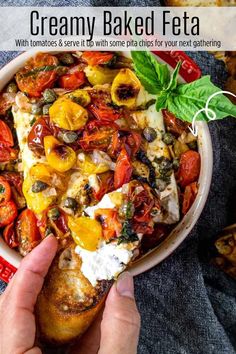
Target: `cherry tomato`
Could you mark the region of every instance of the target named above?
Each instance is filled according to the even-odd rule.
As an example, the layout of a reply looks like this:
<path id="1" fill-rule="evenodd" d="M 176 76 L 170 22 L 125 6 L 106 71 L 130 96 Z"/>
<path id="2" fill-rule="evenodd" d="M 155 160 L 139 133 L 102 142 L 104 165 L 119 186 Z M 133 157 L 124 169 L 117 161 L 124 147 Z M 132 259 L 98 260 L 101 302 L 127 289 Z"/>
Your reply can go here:
<path id="1" fill-rule="evenodd" d="M 99 103 L 94 103 L 90 104 L 88 108 L 91 113 L 93 114 L 96 119 L 104 121 L 114 121 L 120 118 L 121 112 L 120 114 L 120 109 L 115 108 L 103 102 L 97 102 Z"/>
<path id="2" fill-rule="evenodd" d="M 13 221 L 17 216 L 17 208 L 15 203 L 11 200 L 10 201 L 3 203 L 0 206 L 0 227 L 6 226 L 7 225 L 13 222 Z"/>
<path id="3" fill-rule="evenodd" d="M 15 248 L 19 246 L 19 242 L 16 234 L 14 222 L 13 222 L 6 226 L 3 232 L 3 236 L 5 241 L 10 248 Z"/>
<path id="4" fill-rule="evenodd" d="M 23 195 L 22 188 L 23 180 L 23 176 L 18 172 L 5 172 L 5 170 L 2 174 L 2 177 L 7 181 L 8 181 L 11 187 L 15 187 L 15 188 L 20 195 Z"/>
<path id="5" fill-rule="evenodd" d="M 197 181 L 200 171 L 200 155 L 197 151 L 189 150 L 181 154 L 179 168 L 177 172 L 177 180 L 181 187 L 185 188 L 184 187 L 193 182 Z"/>
<path id="6" fill-rule="evenodd" d="M 83 71 L 77 71 L 79 72 L 75 72 L 64 75 L 59 78 L 59 83 L 60 87 L 66 89 L 71 90 L 75 90 L 85 83 L 86 79 L 86 77 Z"/>
<path id="7" fill-rule="evenodd" d="M 18 86 L 21 91 L 26 93 L 30 96 L 35 97 L 40 97 L 42 92 L 47 88 L 52 87 L 57 78 L 56 67 L 58 64 L 58 60 L 55 56 L 45 53 L 38 53 L 26 63 L 25 67 L 18 71 L 16 75 L 16 81 Z"/>
<path id="8" fill-rule="evenodd" d="M 108 152 L 110 156 L 116 158 L 120 152 L 123 146 L 126 145 L 130 150 L 131 155 L 133 156 L 136 154 L 140 147 L 141 143 L 141 135 L 137 132 L 126 130 L 120 130 L 116 132 L 115 132 L 112 137 L 112 141 L 108 149 Z"/>
<path id="9" fill-rule="evenodd" d="M 133 171 L 132 165 L 130 159 L 130 158 L 125 147 L 123 147 L 118 157 L 116 164 L 114 178 L 114 185 L 115 189 L 117 189 L 121 187 L 124 184 L 129 182 Z"/>
<path id="10" fill-rule="evenodd" d="M 87 125 L 84 132 L 83 131 L 83 136 L 80 142 L 82 149 L 86 151 L 92 151 L 95 149 L 103 150 L 103 151 L 107 149 L 111 142 L 112 138 L 112 136 L 115 132 L 115 131 L 119 129 L 118 125 L 112 122 L 96 121 L 92 121 L 87 124 Z"/>
<path id="11" fill-rule="evenodd" d="M 0 120 L 0 142 L 1 146 L 13 147 L 14 143 L 12 134 L 10 129 L 6 123 L 4 121 Z"/>
<path id="12" fill-rule="evenodd" d="M 106 242 L 116 237 L 120 234 L 122 227 L 121 223 L 118 220 L 118 214 L 117 210 L 111 209 L 97 209 L 95 213 L 95 218 L 99 221 L 101 222 L 103 231 L 103 238 L 104 238 Z"/>
<path id="13" fill-rule="evenodd" d="M 12 160 L 16 160 L 18 156 L 18 150 L 14 149 L 10 147 L 4 146 L 0 146 L 0 162 L 8 162 Z"/>
<path id="14" fill-rule="evenodd" d="M 11 189 L 10 185 L 4 178 L 0 176 L 0 203 L 8 202 L 11 198 Z"/>
<path id="15" fill-rule="evenodd" d="M 114 53 L 107 52 L 91 51 L 85 51 L 82 55 L 82 57 L 88 64 L 92 66 L 96 65 L 105 64 L 109 63 L 113 58 L 114 57 Z"/>
<path id="16" fill-rule="evenodd" d="M 127 135 L 126 144 L 130 147 L 131 151 L 131 154 L 134 155 L 137 153 L 140 147 L 141 143 L 141 135 L 137 132 L 133 131 L 132 130 L 128 136 Z"/>
<path id="17" fill-rule="evenodd" d="M 68 221 L 67 214 L 60 208 L 56 206 L 52 206 L 50 207 L 44 211 L 42 218 L 39 223 L 39 229 L 42 237 L 44 238 L 49 229 L 56 236 L 60 238 L 64 236 L 69 230 L 68 225 Z"/>
<path id="18" fill-rule="evenodd" d="M 30 132 L 28 136 L 28 145 L 30 149 L 38 155 L 43 155 L 45 154 L 44 145 L 44 137 L 47 136 L 53 135 L 53 132 L 49 124 L 49 118 L 47 117 L 40 117 L 34 124 L 32 127 Z"/>
<path id="19" fill-rule="evenodd" d="M 182 211 L 183 215 L 185 215 L 188 211 L 192 205 L 196 197 L 198 190 L 197 182 L 193 182 L 185 187 L 183 198 Z"/>
<path id="20" fill-rule="evenodd" d="M 100 174 L 97 175 L 98 180 L 99 184 L 99 189 L 96 193 L 96 191 L 93 191 L 93 196 L 94 196 L 96 200 L 100 201 L 105 194 L 110 192 L 114 190 L 114 173 L 111 171 L 107 171 L 107 172 Z"/>
<path id="21" fill-rule="evenodd" d="M 37 226 L 37 220 L 35 215 L 31 210 L 27 209 L 26 209 L 21 212 L 21 213 L 18 218 L 16 224 L 16 232 L 18 237 L 19 243 L 19 247 L 20 253 L 24 256 L 30 252 L 33 248 L 37 246 L 41 239 L 38 227 Z"/>
<path id="22" fill-rule="evenodd" d="M 174 134 L 178 136 L 182 134 L 187 129 L 188 125 L 189 124 L 179 119 L 173 114 L 170 112 L 166 110 L 162 110 L 165 125 L 167 129 L 167 130 Z"/>

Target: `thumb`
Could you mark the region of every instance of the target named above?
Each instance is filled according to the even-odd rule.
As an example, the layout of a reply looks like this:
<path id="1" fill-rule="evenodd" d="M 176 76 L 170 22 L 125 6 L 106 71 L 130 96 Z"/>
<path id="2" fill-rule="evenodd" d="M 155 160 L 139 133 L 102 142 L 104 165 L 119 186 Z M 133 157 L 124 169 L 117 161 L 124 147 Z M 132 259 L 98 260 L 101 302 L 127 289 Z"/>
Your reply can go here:
<path id="1" fill-rule="evenodd" d="M 101 325 L 101 338 L 99 354 L 124 354 L 122 353 L 131 354 L 135 354 L 137 351 L 137 347 L 140 328 L 140 316 L 134 298 L 134 290 L 133 279 L 130 273 L 125 272 L 120 275 L 116 284 L 114 284 L 107 298 L 103 315 L 103 319 Z"/>

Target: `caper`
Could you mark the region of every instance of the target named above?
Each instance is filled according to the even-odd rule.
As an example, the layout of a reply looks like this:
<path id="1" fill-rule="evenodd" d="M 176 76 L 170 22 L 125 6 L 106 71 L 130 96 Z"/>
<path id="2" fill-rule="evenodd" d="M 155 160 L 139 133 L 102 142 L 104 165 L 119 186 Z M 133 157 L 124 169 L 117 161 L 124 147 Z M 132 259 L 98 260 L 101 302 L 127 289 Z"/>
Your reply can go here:
<path id="1" fill-rule="evenodd" d="M 145 128 L 143 131 L 143 135 L 145 139 L 149 142 L 153 142 L 157 137 L 157 133 L 156 132 L 153 128 L 149 127 Z"/>
<path id="2" fill-rule="evenodd" d="M 190 149 L 193 150 L 197 150 L 197 141 L 195 140 L 187 144 Z"/>
<path id="3" fill-rule="evenodd" d="M 49 110 L 52 105 L 51 104 L 47 104 L 43 106 L 43 115 L 48 115 L 49 114 Z"/>
<path id="4" fill-rule="evenodd" d="M 64 66 L 58 66 L 56 69 L 57 74 L 60 76 L 61 76 L 67 73 L 68 72 L 68 68 Z"/>
<path id="5" fill-rule="evenodd" d="M 15 82 L 10 82 L 7 86 L 6 91 L 9 93 L 16 93 L 18 92 L 18 88 Z"/>
<path id="6" fill-rule="evenodd" d="M 164 191 L 167 185 L 167 182 L 161 179 L 156 179 L 156 185 L 157 189 L 161 192 Z"/>
<path id="7" fill-rule="evenodd" d="M 64 54 L 60 55 L 59 59 L 61 63 L 65 65 L 69 65 L 74 64 L 74 57 L 69 53 L 62 53 Z"/>
<path id="8" fill-rule="evenodd" d="M 67 208 L 73 209 L 73 210 L 77 209 L 78 204 L 76 200 L 74 199 L 75 198 L 67 197 L 64 202 L 64 206 Z"/>
<path id="9" fill-rule="evenodd" d="M 179 166 L 179 159 L 175 158 L 174 157 L 172 164 L 173 169 L 176 171 L 178 170 Z"/>
<path id="10" fill-rule="evenodd" d="M 66 131 L 68 132 L 60 132 L 59 134 L 59 138 L 65 142 L 65 143 L 69 144 L 75 142 L 78 138 L 78 134 L 76 132 L 70 131 Z"/>
<path id="11" fill-rule="evenodd" d="M 42 113 L 42 107 L 41 102 L 36 102 L 38 103 L 33 103 L 31 109 L 31 113 L 35 115 L 41 115 Z"/>
<path id="12" fill-rule="evenodd" d="M 31 189 L 33 193 L 37 193 L 42 191 L 46 189 L 47 187 L 48 189 L 48 184 L 39 180 L 38 180 L 34 182 Z"/>
<path id="13" fill-rule="evenodd" d="M 171 133 L 167 132 L 169 133 L 165 133 L 163 136 L 163 140 L 165 144 L 169 145 L 173 144 L 175 138 L 174 137 Z"/>
<path id="14" fill-rule="evenodd" d="M 53 208 L 49 210 L 48 213 L 48 217 L 53 220 L 55 221 L 56 220 L 60 217 L 60 212 L 58 208 Z"/>
<path id="15" fill-rule="evenodd" d="M 43 93 L 44 102 L 47 103 L 52 103 L 57 99 L 57 95 L 53 89 L 46 89 Z"/>

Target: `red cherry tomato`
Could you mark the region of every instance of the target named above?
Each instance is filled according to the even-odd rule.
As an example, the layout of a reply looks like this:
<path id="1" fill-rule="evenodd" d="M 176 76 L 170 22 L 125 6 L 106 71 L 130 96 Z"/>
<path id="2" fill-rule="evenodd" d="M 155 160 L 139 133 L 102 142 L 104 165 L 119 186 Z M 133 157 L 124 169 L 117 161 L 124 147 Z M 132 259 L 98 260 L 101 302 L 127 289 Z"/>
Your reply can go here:
<path id="1" fill-rule="evenodd" d="M 43 216 L 38 224 L 39 226 L 40 233 L 43 239 L 45 237 L 48 230 L 50 229 L 53 234 L 59 238 L 63 237 L 69 230 L 68 226 L 68 222 L 66 213 L 60 208 L 58 207 L 52 206 L 50 207 L 44 211 Z M 49 217 L 50 213 L 50 209 L 51 210 L 55 208 L 58 210 L 59 214 L 58 218 L 54 219 L 53 219 Z"/>
<path id="2" fill-rule="evenodd" d="M 130 148 L 130 152 L 133 157 L 136 154 L 140 147 L 141 143 L 141 135 L 137 132 L 125 130 L 120 130 L 116 132 L 115 132 L 112 137 L 112 141 L 108 149 L 108 152 L 110 156 L 116 158 L 119 154 L 123 146 L 125 145 Z"/>
<path id="3" fill-rule="evenodd" d="M 184 187 L 193 182 L 197 181 L 200 171 L 200 154 L 197 152 L 192 150 L 188 150 L 181 155 L 179 168 L 177 172 L 177 180 L 181 187 L 185 188 Z"/>
<path id="4" fill-rule="evenodd" d="M 95 213 L 95 218 L 99 221 L 101 222 L 103 231 L 103 238 L 104 238 L 106 242 L 116 237 L 120 234 L 122 227 L 121 223 L 118 220 L 118 214 L 117 210 L 111 209 L 98 209 Z"/>
<path id="5" fill-rule="evenodd" d="M 0 204 L 6 202 L 8 202 L 11 198 L 11 188 L 9 183 L 1 176 L 0 177 Z"/>
<path id="6" fill-rule="evenodd" d="M 16 160 L 18 156 L 18 150 L 14 149 L 10 147 L 4 146 L 0 146 L 0 162 L 10 162 L 8 161 Z"/>
<path id="7" fill-rule="evenodd" d="M 55 56 L 44 53 L 38 53 L 26 63 L 25 67 L 18 71 L 16 75 L 16 81 L 18 86 L 21 91 L 26 93 L 30 96 L 35 97 L 40 97 L 42 92 L 47 88 L 52 87 L 57 78 L 56 67 L 58 64 L 58 60 Z"/>
<path id="8" fill-rule="evenodd" d="M 178 136 L 182 134 L 187 129 L 188 125 L 189 124 L 179 119 L 173 114 L 170 112 L 166 110 L 162 110 L 165 125 L 167 129 L 167 130 L 174 134 Z"/>
<path id="9" fill-rule="evenodd" d="M 41 238 L 38 227 L 37 226 L 37 220 L 35 215 L 31 210 L 27 209 L 23 210 L 25 211 L 22 211 L 17 220 L 16 225 L 16 231 L 19 242 L 19 247 L 20 253 L 24 256 L 30 252 L 33 248 L 37 246 L 41 239 Z"/>
<path id="10" fill-rule="evenodd" d="M 115 108 L 106 104 L 107 103 L 99 102 L 98 103 L 94 103 L 90 104 L 88 108 L 91 113 L 93 114 L 96 119 L 104 121 L 114 121 L 120 118 L 121 112 L 120 114 L 120 109 Z"/>
<path id="11" fill-rule="evenodd" d="M 16 233 L 15 228 L 14 222 L 13 222 L 6 226 L 3 232 L 3 236 L 5 241 L 10 248 L 15 248 L 19 246 L 19 241 L 18 241 Z"/>
<path id="12" fill-rule="evenodd" d="M 1 146 L 13 147 L 14 143 L 12 134 L 10 129 L 6 123 L 4 121 L 0 120 L 0 142 Z"/>
<path id="13" fill-rule="evenodd" d="M 114 185 L 115 189 L 117 189 L 121 187 L 124 184 L 129 182 L 132 174 L 133 170 L 129 155 L 128 154 L 126 148 L 123 147 L 118 157 L 116 164 L 114 178 Z"/>
<path id="14" fill-rule="evenodd" d="M 100 201 L 105 194 L 110 192 L 114 190 L 114 173 L 110 171 L 107 171 L 107 172 L 100 174 L 97 175 L 99 185 L 99 189 L 96 193 L 95 189 L 93 192 L 93 195 L 96 200 Z"/>
<path id="15" fill-rule="evenodd" d="M 28 136 L 28 145 L 30 149 L 38 155 L 43 155 L 45 154 L 44 147 L 44 137 L 49 135 L 53 135 L 53 131 L 49 125 L 49 118 L 47 117 L 40 117 L 34 124 L 32 127 L 30 132 Z"/>
<path id="16" fill-rule="evenodd" d="M 185 215 L 188 211 L 192 205 L 195 199 L 198 192 L 198 189 L 197 182 L 193 182 L 185 187 L 183 198 L 182 211 L 183 215 Z"/>
<path id="17" fill-rule="evenodd" d="M 59 83 L 60 87 L 66 89 L 70 90 L 74 90 L 78 88 L 85 83 L 86 79 L 86 77 L 83 71 L 77 71 L 79 72 L 75 72 L 64 75 L 59 78 Z"/>
<path id="18" fill-rule="evenodd" d="M 0 204 L 0 227 L 2 227 L 12 223 L 17 216 L 17 208 L 15 203 L 11 200 L 10 201 Z"/>
<path id="19" fill-rule="evenodd" d="M 18 172 L 11 172 L 5 171 L 2 173 L 2 177 L 9 183 L 11 187 L 15 187 L 15 188 L 20 195 L 23 195 L 22 188 L 23 180 L 23 176 Z"/>
<path id="20" fill-rule="evenodd" d="M 82 54 L 82 58 L 90 65 L 93 66 L 95 65 L 106 64 L 110 62 L 114 56 L 114 53 L 107 52 L 91 51 L 86 51 Z"/>

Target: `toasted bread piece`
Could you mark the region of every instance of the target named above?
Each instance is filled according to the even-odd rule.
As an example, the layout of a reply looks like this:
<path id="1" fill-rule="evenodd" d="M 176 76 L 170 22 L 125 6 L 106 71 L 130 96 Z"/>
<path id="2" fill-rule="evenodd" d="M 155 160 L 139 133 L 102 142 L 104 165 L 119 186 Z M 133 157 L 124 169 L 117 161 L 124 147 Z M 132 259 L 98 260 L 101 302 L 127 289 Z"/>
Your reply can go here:
<path id="1" fill-rule="evenodd" d="M 42 341 L 60 345 L 70 342 L 79 337 L 84 333 L 94 319 L 101 308 L 112 282 L 108 281 L 102 281 L 94 288 L 81 271 L 81 261 L 79 256 L 74 253 L 74 244 L 58 254 L 53 263 L 47 276 L 42 290 L 38 298 L 36 306 L 36 314 L 40 337 Z"/>
<path id="2" fill-rule="evenodd" d="M 236 4 L 236 0 L 166 0 L 165 3 L 168 6 L 180 6 L 182 7 L 187 6 L 185 7 L 192 6 L 202 6 L 206 7 L 215 6 L 235 6 Z"/>

